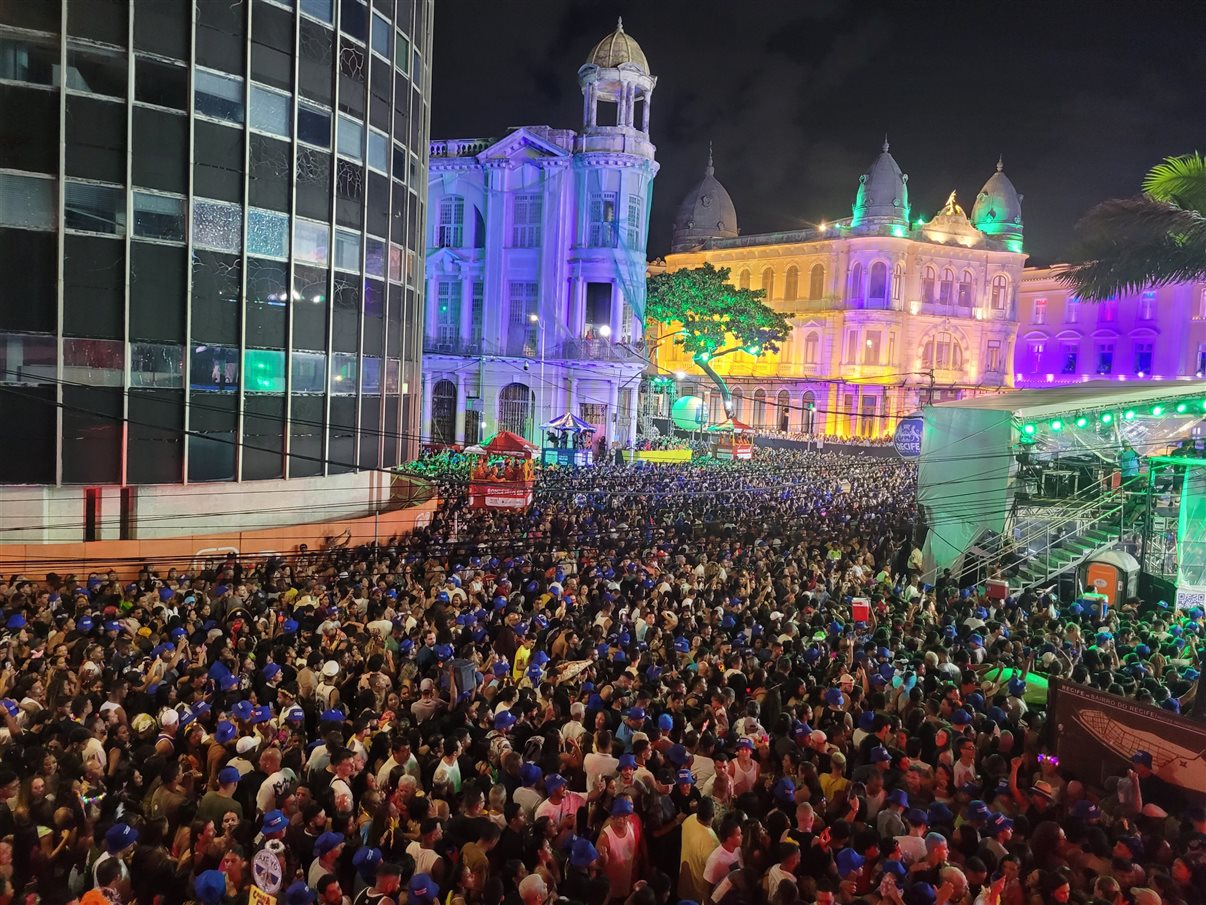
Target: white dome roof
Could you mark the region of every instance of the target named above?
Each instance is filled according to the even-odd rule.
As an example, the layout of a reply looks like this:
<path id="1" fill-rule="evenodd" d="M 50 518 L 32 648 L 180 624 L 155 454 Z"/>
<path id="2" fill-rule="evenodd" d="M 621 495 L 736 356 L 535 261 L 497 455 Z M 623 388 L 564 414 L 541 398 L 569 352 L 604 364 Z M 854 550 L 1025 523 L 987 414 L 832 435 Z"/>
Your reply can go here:
<path id="1" fill-rule="evenodd" d="M 989 235 L 1021 234 L 1023 227 L 1021 208 L 1022 196 L 1018 194 L 1012 183 L 1003 171 L 1003 161 L 998 160 L 996 172 L 989 178 L 978 195 L 972 210 L 971 221 L 976 228 Z"/>
<path id="2" fill-rule="evenodd" d="M 886 137 L 880 154 L 860 180 L 853 211 L 853 226 L 857 227 L 865 221 L 889 221 L 907 225 L 909 214 L 907 183 L 908 179 L 889 152 L 889 144 Z"/>
<path id="3" fill-rule="evenodd" d="M 688 192 L 679 208 L 674 221 L 671 248 L 672 252 L 688 251 L 698 246 L 705 240 L 711 238 L 735 238 L 738 234 L 735 206 L 728 192 L 715 177 L 710 146 L 708 160 L 702 180 Z"/>

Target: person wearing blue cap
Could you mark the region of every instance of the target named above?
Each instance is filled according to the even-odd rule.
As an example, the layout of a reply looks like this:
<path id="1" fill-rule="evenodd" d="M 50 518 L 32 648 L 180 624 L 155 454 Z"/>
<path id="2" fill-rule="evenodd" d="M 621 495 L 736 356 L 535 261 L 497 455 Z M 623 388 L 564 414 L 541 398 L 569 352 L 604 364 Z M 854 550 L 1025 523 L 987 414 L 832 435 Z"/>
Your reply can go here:
<path id="1" fill-rule="evenodd" d="M 633 800 L 625 795 L 618 795 L 612 804 L 610 820 L 599 836 L 597 847 L 598 856 L 602 859 L 604 873 L 614 891 L 632 889 L 636 878 L 640 876 L 639 840 L 632 825 L 634 810 Z"/>
<path id="2" fill-rule="evenodd" d="M 120 822 L 111 825 L 104 835 L 104 850 L 94 863 L 92 873 L 93 885 L 100 885 L 98 877 L 98 869 L 105 862 L 111 859 L 116 859 L 121 865 L 121 877 L 128 882 L 130 875 L 125 863 L 125 857 L 139 840 L 140 835 L 138 831 L 127 823 Z"/>
<path id="3" fill-rule="evenodd" d="M 554 773 L 545 776 L 544 783 L 547 798 L 536 809 L 536 818 L 548 817 L 554 826 L 572 830 L 578 811 L 586 805 L 586 797 L 567 788 L 567 781 L 563 775 Z"/>
<path id="4" fill-rule="evenodd" d="M 227 877 L 221 870 L 210 869 L 203 872 L 194 879 L 194 894 L 197 901 L 203 905 L 219 905 L 227 895 Z"/>
<path id="5" fill-rule="evenodd" d="M 237 767 L 227 766 L 220 769 L 217 775 L 217 788 L 206 792 L 197 805 L 197 820 L 212 821 L 220 826 L 225 813 L 234 812 L 241 821 L 244 815 L 242 805 L 235 797 L 235 792 L 242 777 Z"/>
<path id="6" fill-rule="evenodd" d="M 307 873 L 307 880 L 310 885 L 316 887 L 319 880 L 326 874 L 337 873 L 337 863 L 344 850 L 346 839 L 343 834 L 331 831 L 326 831 L 319 835 L 314 844 L 314 853 L 315 857 Z"/>

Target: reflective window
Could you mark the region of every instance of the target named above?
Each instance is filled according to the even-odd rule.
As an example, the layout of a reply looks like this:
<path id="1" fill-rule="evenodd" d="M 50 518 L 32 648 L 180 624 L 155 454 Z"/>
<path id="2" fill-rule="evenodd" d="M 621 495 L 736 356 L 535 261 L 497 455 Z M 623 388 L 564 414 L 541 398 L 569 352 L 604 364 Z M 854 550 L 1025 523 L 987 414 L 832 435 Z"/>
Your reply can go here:
<path id="1" fill-rule="evenodd" d="M 361 392 L 369 394 L 381 394 L 381 372 L 382 358 L 374 356 L 364 356 L 361 377 Z"/>
<path id="2" fill-rule="evenodd" d="M 275 393 L 284 393 L 286 385 L 285 372 L 285 352 L 278 350 L 247 349 L 244 354 L 244 387 L 246 392 Z"/>
<path id="3" fill-rule="evenodd" d="M 338 126 L 338 138 L 337 147 L 338 153 L 357 161 L 363 161 L 364 129 L 363 124 L 340 114 Z"/>
<path id="4" fill-rule="evenodd" d="M 183 384 L 183 347 L 175 344 L 151 343 L 131 343 L 130 387 L 171 388 L 181 388 Z"/>
<path id="5" fill-rule="evenodd" d="M 400 377 L 401 371 L 401 363 L 400 359 L 392 358 L 386 359 L 385 384 L 385 390 L 387 394 L 395 395 L 400 392 L 401 381 Z"/>
<path id="6" fill-rule="evenodd" d="M 361 238 L 360 234 L 344 230 L 336 230 L 335 255 L 335 268 L 340 269 L 360 272 L 361 268 L 360 242 Z"/>
<path id="7" fill-rule="evenodd" d="M 123 382 L 125 343 L 119 340 L 83 339 L 64 338 L 63 343 L 63 379 L 66 383 L 85 384 L 89 386 L 121 386 Z"/>
<path id="8" fill-rule="evenodd" d="M 158 195 L 136 191 L 133 194 L 134 222 L 134 235 L 141 238 L 148 238 L 179 242 L 183 242 L 185 237 L 185 203 L 183 198 Z"/>
<path id="9" fill-rule="evenodd" d="M 323 148 L 331 148 L 331 112 L 322 109 L 301 103 L 298 106 L 298 119 L 297 124 L 298 140 Z"/>
<path id="10" fill-rule="evenodd" d="M 411 50 L 409 41 L 407 36 L 401 32 L 396 32 L 395 59 L 395 67 L 407 75 L 410 71 L 411 55 Z"/>
<path id="11" fill-rule="evenodd" d="M 390 282 L 402 282 L 402 263 L 403 251 L 402 247 L 392 243 L 389 247 L 388 273 Z"/>
<path id="12" fill-rule="evenodd" d="M 289 219 L 287 214 L 255 208 L 248 208 L 247 217 L 247 250 L 249 254 L 268 258 L 287 259 L 289 251 Z"/>
<path id="13" fill-rule="evenodd" d="M 169 64 L 139 56 L 136 60 L 135 69 L 135 98 L 138 102 L 179 110 L 187 110 L 189 73 L 186 67 Z"/>
<path id="14" fill-rule="evenodd" d="M 254 129 L 287 138 L 291 136 L 291 124 L 292 102 L 290 96 L 252 84 L 250 103 L 250 126 Z"/>
<path id="15" fill-rule="evenodd" d="M 69 47 L 66 85 L 68 89 L 115 98 L 125 99 L 127 84 L 127 65 L 125 57 L 117 53 L 95 50 L 85 50 Z"/>
<path id="16" fill-rule="evenodd" d="M 389 159 L 389 140 L 387 135 L 370 129 L 368 136 L 368 145 L 367 162 L 369 166 L 382 172 L 388 173 Z"/>
<path id="17" fill-rule="evenodd" d="M 65 185 L 64 214 L 64 224 L 67 229 L 121 236 L 125 234 L 125 206 L 124 191 L 120 188 L 79 182 L 67 181 Z"/>
<path id="18" fill-rule="evenodd" d="M 365 270 L 366 275 L 384 279 L 386 267 L 386 242 L 369 237 L 366 241 Z"/>
<path id="19" fill-rule="evenodd" d="M 354 395 L 357 390 L 357 357 L 355 353 L 345 353 L 337 352 L 332 354 L 332 386 L 331 391 L 333 395 Z"/>
<path id="20" fill-rule="evenodd" d="M 300 7 L 302 12 L 321 21 L 329 23 L 333 22 L 333 0 L 300 0 Z"/>
<path id="21" fill-rule="evenodd" d="M 326 224 L 297 219 L 294 224 L 294 257 L 297 261 L 326 267 L 329 261 L 330 250 L 329 229 Z"/>
<path id="22" fill-rule="evenodd" d="M 239 348 L 231 346 L 197 344 L 192 347 L 190 354 L 190 381 L 192 390 L 231 393 L 237 392 L 239 384 Z"/>
<path id="23" fill-rule="evenodd" d="M 363 42 L 367 41 L 368 17 L 368 11 L 362 0 L 341 0 L 340 30 L 344 33 Z"/>
<path id="24" fill-rule="evenodd" d="M 0 384 L 29 384 L 50 383 L 56 381 L 57 344 L 54 335 L 0 334 Z"/>
<path id="25" fill-rule="evenodd" d="M 58 48 L 52 41 L 33 38 L 22 38 L 0 37 L 0 79 L 16 81 L 32 84 L 50 86 L 57 86 L 60 60 Z"/>
<path id="26" fill-rule="evenodd" d="M 386 58 L 390 59 L 390 38 L 393 30 L 388 20 L 375 13 L 372 18 L 372 27 L 371 42 L 372 50 Z"/>
<path id="27" fill-rule="evenodd" d="M 234 123 L 242 123 L 244 118 L 243 100 L 244 90 L 242 79 L 196 68 L 195 72 L 194 93 L 195 113 Z"/>
<path id="28" fill-rule="evenodd" d="M 196 198 L 193 203 L 193 242 L 196 247 L 228 252 L 237 253 L 242 250 L 242 213 L 239 205 L 224 202 L 212 201 Z"/>
<path id="29" fill-rule="evenodd" d="M 291 356 L 291 368 L 292 384 L 291 393 L 324 393 L 326 388 L 326 357 L 325 353 L 294 351 Z"/>
<path id="30" fill-rule="evenodd" d="M 29 229 L 52 230 L 56 224 L 55 183 L 53 179 L 39 178 L 8 173 L 0 173 L 0 226 Z"/>

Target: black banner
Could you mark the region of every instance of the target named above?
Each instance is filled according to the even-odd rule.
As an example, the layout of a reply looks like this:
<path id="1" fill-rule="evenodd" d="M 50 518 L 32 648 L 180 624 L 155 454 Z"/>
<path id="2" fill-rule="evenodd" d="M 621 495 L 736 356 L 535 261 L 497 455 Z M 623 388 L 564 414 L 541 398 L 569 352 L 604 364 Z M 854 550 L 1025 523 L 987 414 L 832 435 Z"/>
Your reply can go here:
<path id="1" fill-rule="evenodd" d="M 1185 716 L 1059 679 L 1050 680 L 1050 706 L 1059 762 L 1085 781 L 1100 787 L 1107 776 L 1117 775 L 1130 765 L 1132 755 L 1139 751 L 1151 753 L 1153 771 L 1161 778 L 1184 792 L 1187 801 L 1206 804 L 1206 723 Z"/>

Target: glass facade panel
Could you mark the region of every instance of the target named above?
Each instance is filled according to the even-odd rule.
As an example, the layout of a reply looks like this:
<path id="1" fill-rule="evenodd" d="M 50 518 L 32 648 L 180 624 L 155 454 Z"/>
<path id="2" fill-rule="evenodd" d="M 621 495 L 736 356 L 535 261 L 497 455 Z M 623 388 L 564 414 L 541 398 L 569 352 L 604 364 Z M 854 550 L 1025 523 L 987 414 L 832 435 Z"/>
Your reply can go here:
<path id="1" fill-rule="evenodd" d="M 245 392 L 250 393 L 284 393 L 286 387 L 285 352 L 280 350 L 247 349 L 244 353 L 243 369 L 245 377 Z"/>
<path id="2" fill-rule="evenodd" d="M 361 235 L 345 230 L 336 230 L 335 255 L 335 268 L 340 269 L 361 272 Z"/>
<path id="3" fill-rule="evenodd" d="M 293 352 L 291 358 L 292 393 L 317 394 L 325 392 L 326 386 L 326 361 L 327 357 L 324 353 L 312 352 Z"/>
<path id="4" fill-rule="evenodd" d="M 355 353 L 347 353 L 335 352 L 332 357 L 332 384 L 331 391 L 332 395 L 355 395 L 357 391 L 357 357 Z"/>
<path id="5" fill-rule="evenodd" d="M 0 172 L 0 227 L 14 227 L 26 229 L 51 230 L 56 226 L 55 180 Z M 0 45 L 0 55 L 4 51 Z"/>
<path id="6" fill-rule="evenodd" d="M 387 135 L 370 129 L 368 136 L 368 149 L 367 162 L 369 166 L 382 172 L 388 173 L 389 159 L 389 141 Z"/>
<path id="7" fill-rule="evenodd" d="M 57 87 L 60 62 L 58 48 L 54 43 L 33 37 L 6 37 L 0 37 L 0 79 L 23 82 L 29 84 Z"/>
<path id="8" fill-rule="evenodd" d="M 381 394 L 381 374 L 382 358 L 373 356 L 364 356 L 361 377 L 361 392 L 368 394 Z"/>
<path id="9" fill-rule="evenodd" d="M 294 256 L 295 260 L 324 267 L 328 266 L 330 251 L 329 227 L 325 224 L 297 219 L 294 224 Z"/>
<path id="10" fill-rule="evenodd" d="M 120 236 L 125 234 L 125 200 L 122 188 L 70 181 L 65 183 L 64 224 L 67 229 Z"/>
<path id="11" fill-rule="evenodd" d="M 291 118 L 293 105 L 291 98 L 287 95 L 272 91 L 257 85 L 252 85 L 251 92 L 250 126 L 254 129 L 286 138 L 292 137 Z"/>
<path id="12" fill-rule="evenodd" d="M 197 344 L 192 347 L 190 354 L 190 381 L 192 390 L 226 393 L 237 392 L 239 385 L 239 348 L 231 346 Z"/>
<path id="13" fill-rule="evenodd" d="M 125 344 L 119 340 L 64 338 L 63 343 L 63 380 L 69 384 L 78 384 L 90 387 L 107 386 L 121 386 L 123 382 Z"/>
<path id="14" fill-rule="evenodd" d="M 247 212 L 247 250 L 249 254 L 264 257 L 278 259 L 287 259 L 289 251 L 289 217 L 285 214 L 250 207 Z"/>
<path id="15" fill-rule="evenodd" d="M 57 343 L 54 335 L 44 335 L 0 333 L 0 384 L 30 384 L 53 383 L 56 379 Z"/>
<path id="16" fill-rule="evenodd" d="M 207 200 L 196 198 L 193 203 L 193 246 L 217 251 L 234 252 L 241 252 L 242 240 L 242 209 L 236 204 Z"/>
<path id="17" fill-rule="evenodd" d="M 300 8 L 302 12 L 324 22 L 331 23 L 333 20 L 333 0 L 300 0 Z"/>
<path id="18" fill-rule="evenodd" d="M 244 88 L 242 79 L 197 68 L 194 73 L 194 109 L 197 114 L 211 117 L 233 123 L 242 123 L 244 116 Z"/>
<path id="19" fill-rule="evenodd" d="M 366 239 L 365 275 L 384 279 L 386 268 L 386 242 L 370 237 Z"/>
<path id="20" fill-rule="evenodd" d="M 359 162 L 363 161 L 364 129 L 363 124 L 341 114 L 338 125 L 338 153 L 344 156 Z"/>
<path id="21" fill-rule="evenodd" d="M 298 105 L 298 140 L 326 149 L 331 147 L 331 112 L 304 103 Z"/>
<path id="22" fill-rule="evenodd" d="M 99 50 L 86 50 L 69 47 L 67 57 L 67 72 L 66 87 L 71 90 L 120 99 L 125 99 L 127 92 L 127 64 L 125 58 L 116 53 Z"/>
<path id="23" fill-rule="evenodd" d="M 183 242 L 185 237 L 185 199 L 134 191 L 133 196 L 134 220 L 134 235 L 141 238 L 148 238 L 168 241 Z"/>
<path id="24" fill-rule="evenodd" d="M 173 388 L 181 388 L 183 384 L 183 346 L 174 344 L 150 343 L 131 343 L 130 380 L 130 387 Z"/>

